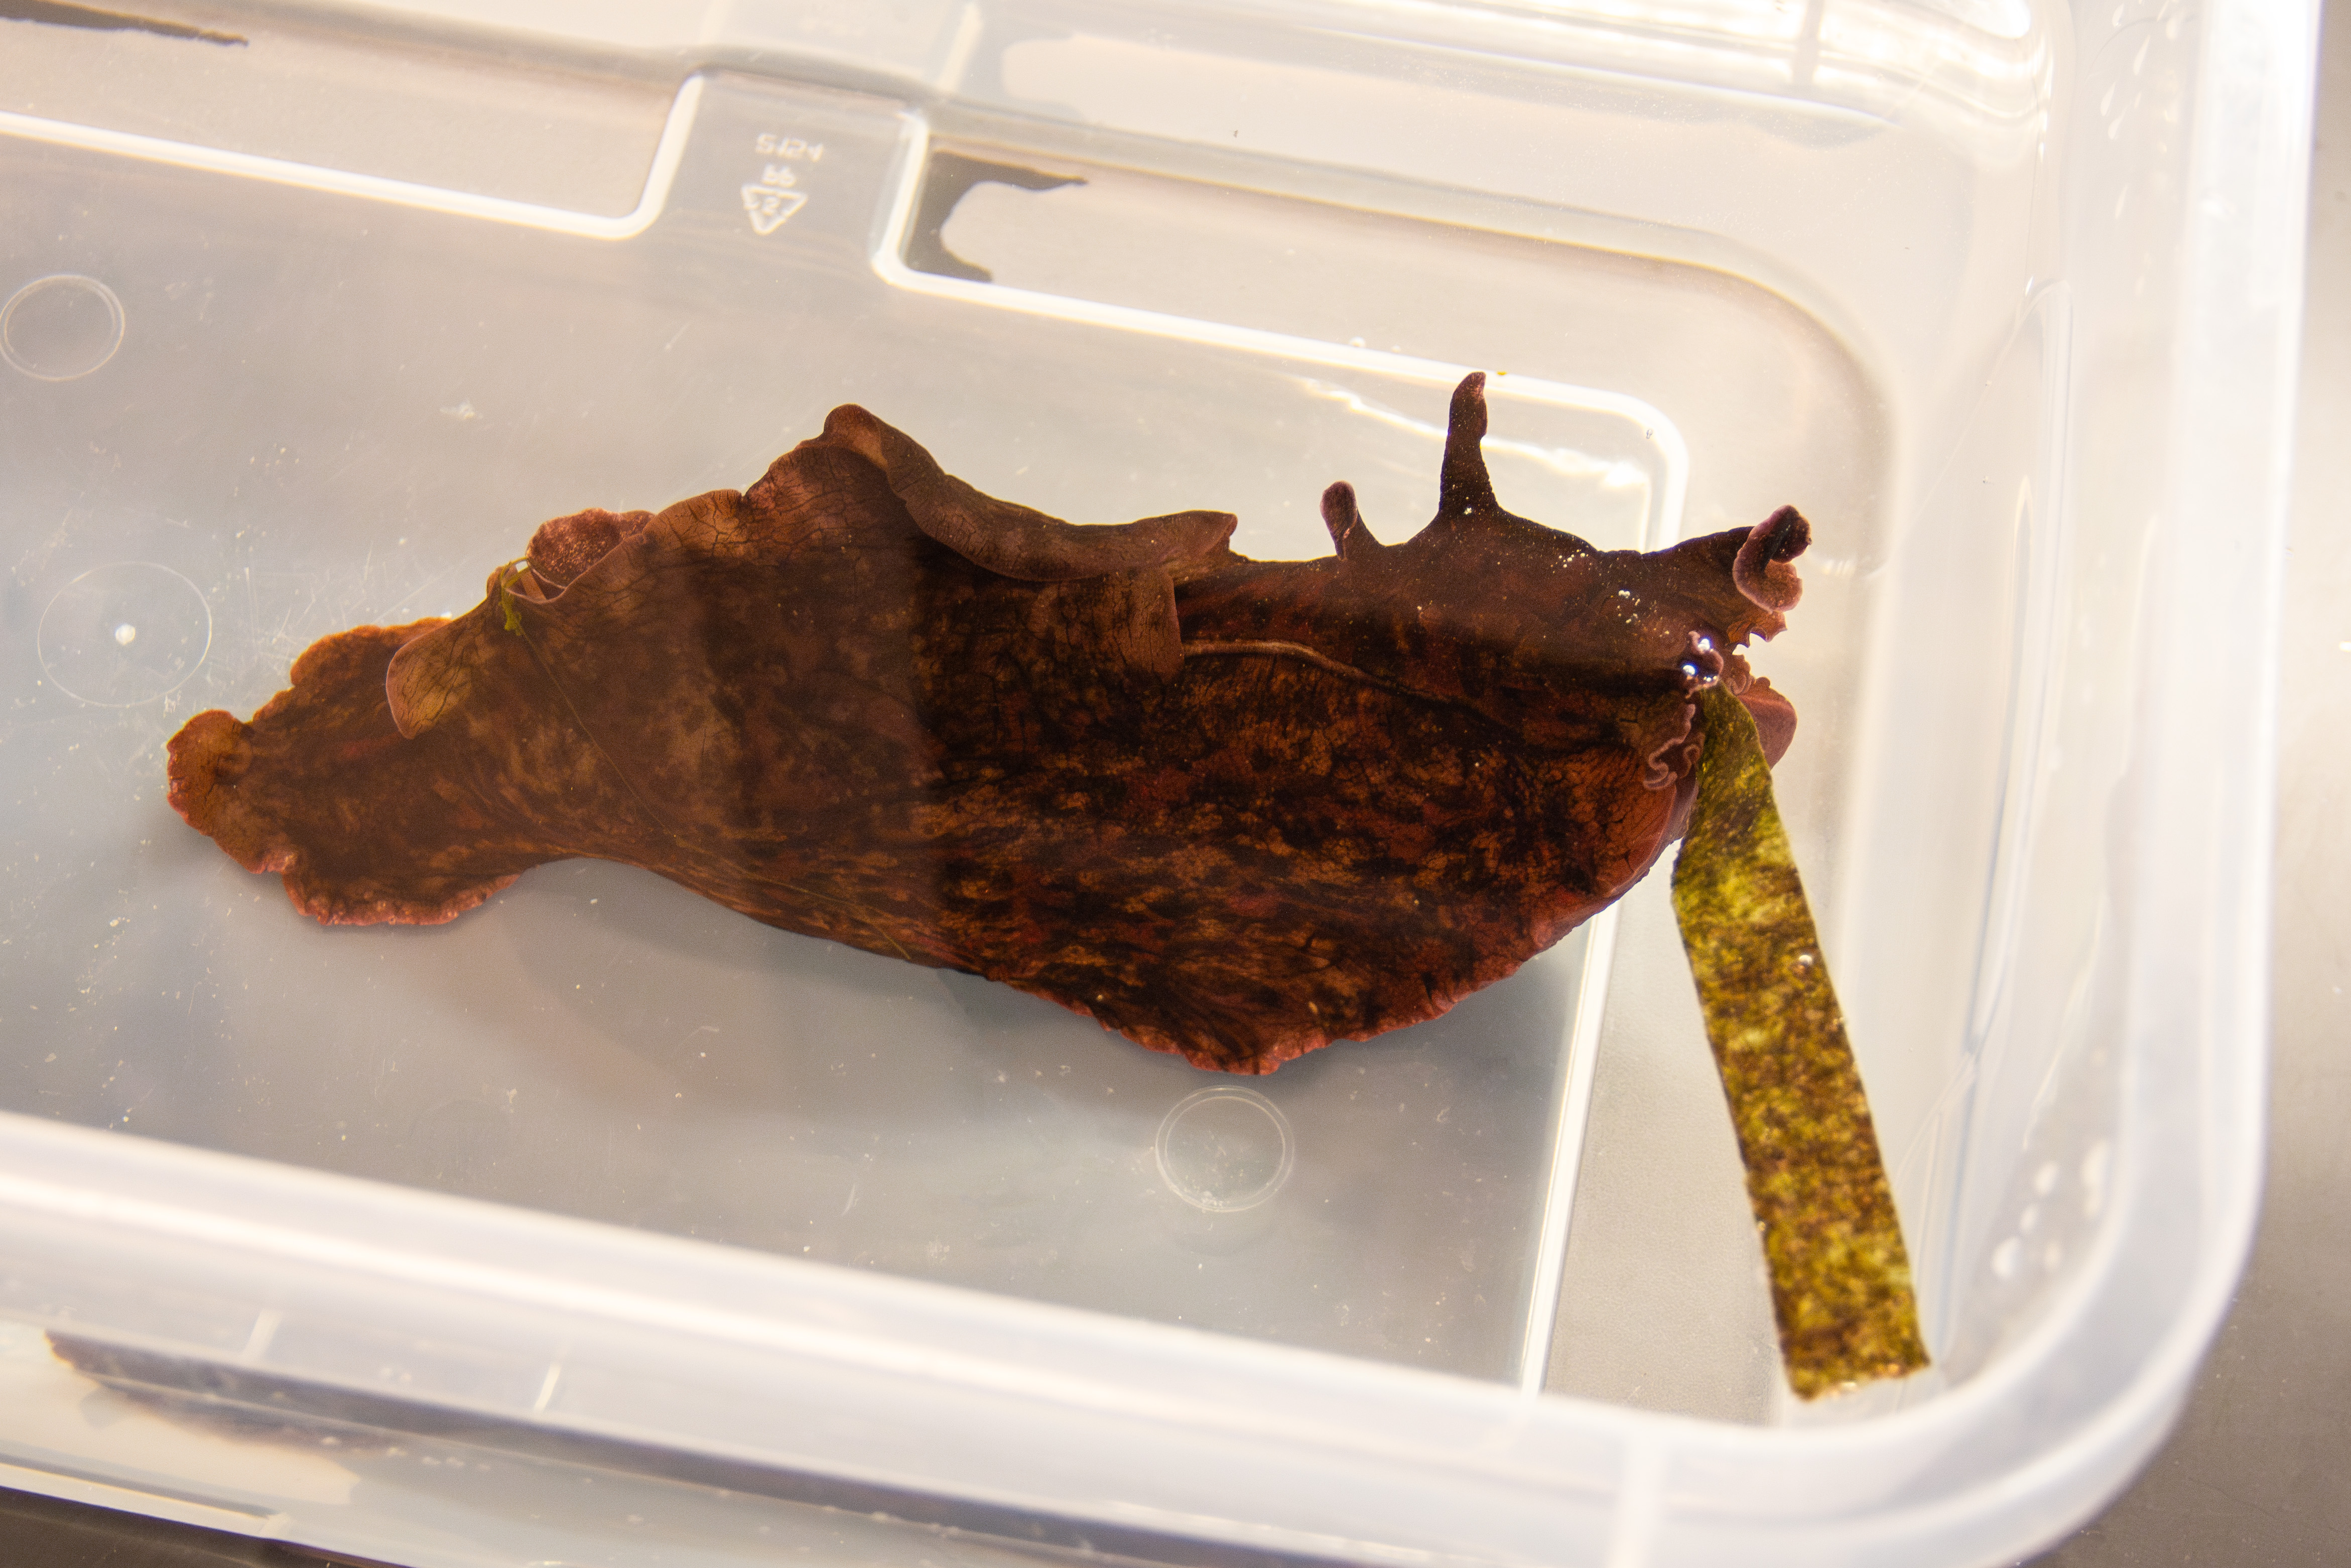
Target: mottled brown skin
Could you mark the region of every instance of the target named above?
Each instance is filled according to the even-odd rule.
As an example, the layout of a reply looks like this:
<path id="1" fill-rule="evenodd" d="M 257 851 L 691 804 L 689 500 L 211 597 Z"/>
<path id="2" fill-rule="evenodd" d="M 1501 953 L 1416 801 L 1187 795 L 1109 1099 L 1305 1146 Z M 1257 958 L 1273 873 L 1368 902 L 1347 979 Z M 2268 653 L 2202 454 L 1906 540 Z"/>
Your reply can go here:
<path id="1" fill-rule="evenodd" d="M 1429 1019 L 1543 949 L 1638 880 L 1687 816 L 1695 786 L 1697 694 L 1719 686 L 1740 695 L 1776 758 L 1794 715 L 1734 650 L 1782 626 L 1808 531 L 1795 512 L 1652 554 L 1605 552 L 1499 509 L 1482 465 L 1482 376 L 1455 393 L 1439 517 L 1407 544 L 1378 546 L 1343 484 L 1323 498 L 1338 554 L 1315 562 L 1254 562 L 1228 551 L 1229 515 L 1194 511 L 1114 527 L 1075 527 L 978 494 L 863 410 L 844 406 L 747 492 L 716 491 L 653 514 L 589 511 L 547 523 L 467 615 L 330 636 L 297 661 L 292 684 L 246 723 L 217 710 L 195 716 L 171 743 L 172 803 L 247 869 L 279 873 L 297 908 L 329 923 L 447 921 L 544 861 L 587 855 L 645 866 L 768 924 L 1016 985 L 1206 1067 L 1260 1073 L 1307 1050 Z"/>

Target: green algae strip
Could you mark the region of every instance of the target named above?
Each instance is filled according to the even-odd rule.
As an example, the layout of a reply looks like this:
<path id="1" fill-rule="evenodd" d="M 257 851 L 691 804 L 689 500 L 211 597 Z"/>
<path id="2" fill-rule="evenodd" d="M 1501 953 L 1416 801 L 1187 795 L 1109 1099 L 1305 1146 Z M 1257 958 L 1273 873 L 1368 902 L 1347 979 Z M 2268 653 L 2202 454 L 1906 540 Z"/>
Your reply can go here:
<path id="1" fill-rule="evenodd" d="M 1718 685 L 1699 696 L 1705 737 L 1693 815 L 1673 871 L 1672 898 L 1740 1148 L 1752 1208 L 1762 1234 L 1784 1366 L 1793 1391 L 1805 1400 L 1875 1379 L 1901 1376 L 1926 1366 L 1906 1249 L 1862 1083 L 1751 717 L 1732 693 Z"/>

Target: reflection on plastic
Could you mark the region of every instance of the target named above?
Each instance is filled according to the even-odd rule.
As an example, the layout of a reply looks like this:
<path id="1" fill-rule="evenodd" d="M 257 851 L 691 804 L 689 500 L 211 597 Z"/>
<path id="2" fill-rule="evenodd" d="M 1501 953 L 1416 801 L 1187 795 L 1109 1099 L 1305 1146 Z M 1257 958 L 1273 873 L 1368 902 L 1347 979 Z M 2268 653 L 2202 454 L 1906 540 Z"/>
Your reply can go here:
<path id="1" fill-rule="evenodd" d="M 1287 1117 L 1264 1094 L 1238 1086 L 1222 1085 L 1197 1092 L 1178 1102 L 1162 1121 L 1155 1142 L 1158 1166 L 1166 1186 L 1187 1204 L 1207 1212 L 1234 1212 L 1256 1207 L 1272 1198 L 1287 1182 L 1294 1164 L 1294 1142 Z"/>
<path id="2" fill-rule="evenodd" d="M 43 612 L 37 633 L 37 654 L 47 677 L 68 695 L 92 706 L 125 708 L 159 698 L 176 689 L 194 673 L 208 653 L 213 629 L 211 612 L 201 591 L 182 573 L 157 563 L 132 561 L 96 568 L 75 579 L 58 592 Z"/>
<path id="3" fill-rule="evenodd" d="M 79 275 L 59 274 L 38 278 L 21 287 L 0 308 L 0 357 L 19 372 L 42 381 L 61 382 L 86 376 L 106 364 L 121 345 L 126 317 L 119 298 L 101 281 Z"/>
<path id="4" fill-rule="evenodd" d="M 259 155 L 0 110 L 0 136 L 85 149 L 183 168 L 202 170 L 427 210 L 607 240 L 624 240 L 644 232 L 664 211 L 691 132 L 705 78 L 697 73 L 679 84 L 636 205 L 627 214 L 609 215 Z"/>

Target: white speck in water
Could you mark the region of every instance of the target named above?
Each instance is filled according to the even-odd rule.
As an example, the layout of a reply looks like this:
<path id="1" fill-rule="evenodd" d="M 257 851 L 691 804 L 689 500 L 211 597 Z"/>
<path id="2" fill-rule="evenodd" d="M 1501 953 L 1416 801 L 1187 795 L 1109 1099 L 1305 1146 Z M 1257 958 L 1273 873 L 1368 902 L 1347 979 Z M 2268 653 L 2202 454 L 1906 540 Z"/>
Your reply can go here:
<path id="1" fill-rule="evenodd" d="M 127 622 L 117 625 L 112 635 L 118 645 L 127 647 L 135 640 L 138 633 L 135 625 Z"/>

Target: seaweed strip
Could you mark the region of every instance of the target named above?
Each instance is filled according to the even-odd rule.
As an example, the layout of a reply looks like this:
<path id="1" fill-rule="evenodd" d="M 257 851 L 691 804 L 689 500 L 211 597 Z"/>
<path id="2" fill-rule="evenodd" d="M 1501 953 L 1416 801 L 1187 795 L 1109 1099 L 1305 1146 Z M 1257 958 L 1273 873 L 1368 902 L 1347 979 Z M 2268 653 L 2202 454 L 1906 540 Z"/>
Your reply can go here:
<path id="1" fill-rule="evenodd" d="M 1806 1400 L 1874 1379 L 1902 1376 L 1927 1365 L 1903 1238 L 1865 1096 L 1752 719 L 1737 698 L 1719 687 L 1699 695 L 1706 744 L 1699 759 L 1697 803 L 1671 878 L 1674 905 L 1740 1145 L 1752 1208 L 1761 1231 L 1784 1365 L 1792 1389 Z"/>

